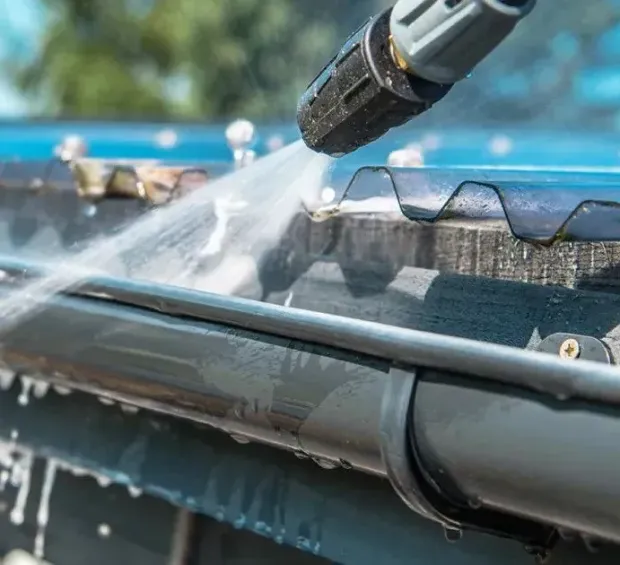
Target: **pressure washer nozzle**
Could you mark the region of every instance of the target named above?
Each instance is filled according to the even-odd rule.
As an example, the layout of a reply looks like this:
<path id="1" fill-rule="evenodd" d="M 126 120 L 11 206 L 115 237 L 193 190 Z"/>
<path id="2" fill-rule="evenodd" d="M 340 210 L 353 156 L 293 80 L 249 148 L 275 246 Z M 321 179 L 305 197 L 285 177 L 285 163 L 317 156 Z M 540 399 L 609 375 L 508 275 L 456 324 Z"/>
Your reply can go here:
<path id="1" fill-rule="evenodd" d="M 456 82 L 470 75 L 473 68 L 498 46 L 520 20 L 532 10 L 537 0 L 399 0 L 395 6 L 372 18 L 348 39 L 336 55 L 312 82 L 299 101 L 297 118 L 303 140 L 311 149 L 337 157 L 351 152 L 377 139 L 393 128 L 426 111 L 445 96 Z"/>

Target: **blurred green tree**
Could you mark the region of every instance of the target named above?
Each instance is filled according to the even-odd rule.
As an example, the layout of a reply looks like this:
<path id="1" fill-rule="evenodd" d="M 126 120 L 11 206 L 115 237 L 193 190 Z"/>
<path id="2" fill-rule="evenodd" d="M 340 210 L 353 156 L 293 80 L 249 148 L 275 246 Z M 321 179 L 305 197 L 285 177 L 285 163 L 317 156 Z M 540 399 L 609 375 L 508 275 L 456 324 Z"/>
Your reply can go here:
<path id="1" fill-rule="evenodd" d="M 205 0 L 43 0 L 50 17 L 38 54 L 33 60 L 14 65 L 15 82 L 25 94 L 41 100 L 43 115 L 112 118 L 188 118 L 217 119 L 243 115 L 253 119 L 290 117 L 294 111 L 297 96 L 347 34 L 386 0 Z"/>

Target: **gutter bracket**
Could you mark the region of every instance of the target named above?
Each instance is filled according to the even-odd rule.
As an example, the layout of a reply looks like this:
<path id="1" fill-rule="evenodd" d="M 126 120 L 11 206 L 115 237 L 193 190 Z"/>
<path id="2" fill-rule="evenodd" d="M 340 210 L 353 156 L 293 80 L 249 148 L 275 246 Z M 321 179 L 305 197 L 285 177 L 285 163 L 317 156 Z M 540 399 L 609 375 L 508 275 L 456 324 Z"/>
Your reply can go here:
<path id="1" fill-rule="evenodd" d="M 528 552 L 540 558 L 545 558 L 557 538 L 556 529 L 528 520 L 494 511 L 453 500 L 439 489 L 417 455 L 413 415 L 416 381 L 422 370 L 392 368 L 383 397 L 380 424 L 381 452 L 388 478 L 396 492 L 408 507 L 424 517 L 442 525 L 448 542 L 459 539 L 462 530 L 472 530 L 522 542 Z"/>
<path id="2" fill-rule="evenodd" d="M 541 352 L 553 354 L 567 360 L 584 360 L 598 362 L 609 365 L 616 364 L 613 357 L 609 345 L 595 337 L 577 334 L 565 333 L 554 333 L 542 340 L 537 349 Z"/>

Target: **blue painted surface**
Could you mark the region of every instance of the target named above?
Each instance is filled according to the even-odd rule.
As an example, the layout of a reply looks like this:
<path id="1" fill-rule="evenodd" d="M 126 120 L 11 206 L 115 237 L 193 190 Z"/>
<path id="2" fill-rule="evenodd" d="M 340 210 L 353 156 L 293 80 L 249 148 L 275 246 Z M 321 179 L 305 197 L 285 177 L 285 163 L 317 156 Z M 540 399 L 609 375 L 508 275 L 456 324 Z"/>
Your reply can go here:
<path id="1" fill-rule="evenodd" d="M 8 441 L 12 429 L 19 429 L 20 442 L 30 445 L 41 455 L 60 458 L 83 468 L 94 469 L 119 483 L 136 485 L 162 498 L 272 539 L 347 565 L 428 565 L 457 563 L 463 565 L 531 565 L 532 559 L 518 543 L 468 533 L 459 544 L 446 543 L 441 527 L 421 518 L 406 508 L 386 482 L 353 472 L 327 471 L 308 460 L 300 461 L 292 455 L 256 445 L 241 445 L 226 436 L 181 422 L 142 413 L 128 417 L 117 407 L 103 407 L 96 400 L 77 393 L 66 398 L 51 392 L 26 410 L 17 404 L 18 391 L 16 387 L 0 395 L 0 437 Z"/>
<path id="2" fill-rule="evenodd" d="M 419 131 L 412 125 L 391 133 L 383 139 L 345 158 L 347 162 L 376 165 L 385 163 L 390 152 L 408 145 L 423 142 L 431 135 L 438 141 L 438 148 L 424 151 L 425 164 L 441 166 L 481 166 L 488 165 L 546 167 L 620 167 L 620 137 L 612 134 L 581 133 L 538 130 L 518 130 L 507 128 L 488 130 L 472 128 L 438 128 L 432 131 Z M 496 141 L 503 138 L 509 142 L 510 150 L 505 154 L 498 154 L 491 149 Z"/>
<path id="3" fill-rule="evenodd" d="M 433 138 L 437 147 L 425 150 L 425 160 L 428 165 L 449 166 L 468 166 L 491 165 L 547 167 L 577 166 L 582 167 L 620 167 L 620 134 L 504 128 L 487 129 L 460 127 L 422 129 L 413 123 L 392 132 L 378 141 L 341 160 L 348 165 L 384 165 L 391 151 L 413 144 L 424 143 Z M 190 163 L 221 161 L 230 162 L 232 157 L 224 137 L 225 124 L 219 125 L 95 123 L 91 122 L 75 123 L 66 122 L 33 124 L 15 122 L 0 124 L 0 157 L 7 159 L 48 159 L 65 136 L 74 134 L 82 136 L 88 144 L 90 156 L 99 158 L 150 159 Z M 275 138 L 280 138 L 287 143 L 299 139 L 295 124 L 271 125 L 262 126 L 257 126 L 258 136 L 254 147 L 260 155 L 266 153 L 269 142 Z M 159 133 L 170 130 L 176 133 L 177 143 L 169 148 L 161 147 L 156 140 Z M 510 144 L 510 151 L 499 156 L 491 149 L 497 137 L 507 138 Z"/>
<path id="4" fill-rule="evenodd" d="M 533 559 L 518 543 L 467 532 L 459 543 L 448 543 L 440 526 L 419 517 L 402 503 L 387 482 L 349 471 L 321 469 L 309 460 L 300 461 L 292 455 L 254 444 L 242 445 L 223 435 L 182 422 L 142 412 L 127 416 L 117 407 L 103 406 L 94 399 L 78 393 L 64 398 L 52 392 L 25 408 L 17 403 L 18 390 L 16 386 L 0 395 L 0 437 L 8 442 L 13 429 L 18 429 L 20 441 L 33 448 L 38 455 L 60 458 L 82 468 L 93 469 L 120 483 L 140 486 L 150 493 L 273 540 L 345 565 L 532 565 Z M 619 562 L 618 550 L 606 547 L 594 554 L 586 551 L 584 544 L 559 542 L 550 565 L 611 565 Z"/>
<path id="5" fill-rule="evenodd" d="M 4 158 L 37 159 L 48 159 L 53 155 L 55 147 L 68 135 L 79 135 L 87 142 L 89 149 L 89 156 L 104 158 L 143 159 L 156 159 L 191 162 L 231 160 L 231 153 L 225 142 L 224 134 L 225 125 L 160 124 L 156 123 L 73 122 L 32 123 L 15 121 L 0 123 L 0 155 Z M 265 152 L 267 143 L 273 135 L 283 136 L 285 142 L 291 142 L 297 135 L 293 126 L 286 125 L 281 127 L 262 128 L 256 141 L 256 149 L 260 152 Z M 176 143 L 170 147 L 165 147 L 158 143 L 158 135 L 163 132 L 173 132 L 176 136 Z"/>
<path id="6" fill-rule="evenodd" d="M 606 107 L 617 108 L 620 97 L 620 66 L 608 67 L 591 67 L 580 72 L 575 78 L 573 86 L 573 94 L 582 104 L 586 104 L 592 107 Z"/>

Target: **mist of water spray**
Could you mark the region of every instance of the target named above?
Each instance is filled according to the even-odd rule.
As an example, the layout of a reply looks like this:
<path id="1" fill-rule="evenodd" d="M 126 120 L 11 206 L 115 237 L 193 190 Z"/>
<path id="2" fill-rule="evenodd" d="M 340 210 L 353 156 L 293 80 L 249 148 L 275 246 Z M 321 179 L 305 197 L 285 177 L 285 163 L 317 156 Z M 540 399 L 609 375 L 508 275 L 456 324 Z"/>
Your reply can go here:
<path id="1" fill-rule="evenodd" d="M 297 142 L 257 161 L 252 165 L 209 183 L 202 188 L 165 207 L 153 210 L 116 234 L 96 240 L 75 256 L 50 263 L 52 274 L 27 285 L 0 301 L 0 331 L 5 332 L 40 309 L 51 296 L 78 285 L 88 277 L 100 274 L 150 280 L 169 284 L 198 287 L 204 290 L 231 294 L 245 275 L 243 265 L 257 265 L 268 250 L 277 243 L 300 207 L 300 199 L 307 200 L 320 192 L 330 161 L 328 157 L 314 154 L 301 143 Z"/>

